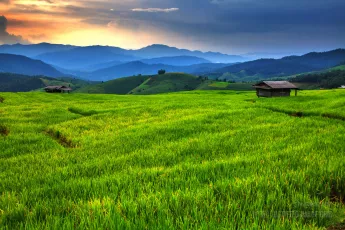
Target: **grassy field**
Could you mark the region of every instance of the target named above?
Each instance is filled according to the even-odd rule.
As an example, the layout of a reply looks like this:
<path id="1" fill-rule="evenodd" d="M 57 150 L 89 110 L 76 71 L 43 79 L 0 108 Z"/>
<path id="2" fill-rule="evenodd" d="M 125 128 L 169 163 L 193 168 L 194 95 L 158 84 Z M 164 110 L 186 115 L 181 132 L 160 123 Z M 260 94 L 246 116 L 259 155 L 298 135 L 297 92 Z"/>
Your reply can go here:
<path id="1" fill-rule="evenodd" d="M 129 95 L 50 94 L 38 93 L 0 93 L 0 229 L 223 229 L 323 229 L 340 223 L 344 220 L 345 212 L 344 198 L 345 194 L 345 90 L 301 91 L 298 97 L 282 98 L 255 98 L 255 92 L 222 91 L 195 91 L 145 96 Z"/>
<path id="2" fill-rule="evenodd" d="M 149 76 L 131 76 L 133 77 L 118 78 L 120 79 L 111 80 L 103 83 L 91 85 L 82 88 L 77 90 L 78 91 L 75 92 L 80 93 L 111 94 L 126 94 L 132 90 L 133 89 L 139 86 L 148 79 L 149 79 Z"/>
<path id="3" fill-rule="evenodd" d="M 167 73 L 163 75 L 155 75 L 151 77 L 146 81 L 138 87 L 129 92 L 129 94 L 146 95 L 151 94 L 168 93 L 182 91 L 193 90 L 198 87 L 198 85 L 202 83 L 202 81 L 193 75 L 182 73 Z"/>
<path id="4" fill-rule="evenodd" d="M 225 82 L 210 80 L 202 83 L 197 89 L 200 90 L 228 90 L 247 91 L 251 91 L 255 89 L 251 86 L 255 83 L 235 83 Z"/>
<path id="5" fill-rule="evenodd" d="M 143 95 L 163 93 L 183 91 L 190 90 L 194 90 L 197 86 L 203 82 L 195 76 L 189 74 L 181 73 L 167 73 L 163 75 L 154 75 L 140 76 L 126 77 L 113 80 L 103 83 L 85 87 L 80 89 L 75 92 L 80 93 L 84 93 L 107 94 L 130 94 Z"/>

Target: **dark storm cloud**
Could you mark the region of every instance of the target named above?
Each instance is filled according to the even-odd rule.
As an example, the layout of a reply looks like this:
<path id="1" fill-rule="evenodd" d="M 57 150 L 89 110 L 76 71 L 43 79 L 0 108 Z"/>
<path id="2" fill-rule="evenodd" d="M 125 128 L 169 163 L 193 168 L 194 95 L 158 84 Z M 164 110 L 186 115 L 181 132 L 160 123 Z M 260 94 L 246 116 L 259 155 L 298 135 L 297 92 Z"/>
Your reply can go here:
<path id="1" fill-rule="evenodd" d="M 9 33 L 7 31 L 8 20 L 4 16 L 0 16 L 0 43 L 5 44 L 23 43 L 27 43 L 21 36 L 17 36 Z"/>
<path id="2" fill-rule="evenodd" d="M 200 49 L 233 52 L 237 53 L 258 51 L 265 52 L 305 52 L 313 50 L 317 51 L 341 47 L 345 47 L 345 0 L 339 0 L 221 0 L 130 0 L 116 1 L 104 0 L 100 1 L 90 0 L 75 0 L 66 2 L 70 5 L 56 5 L 56 10 L 46 12 L 41 8 L 33 5 L 24 7 L 14 7 L 10 10 L 14 13 L 39 14 L 59 15 L 57 16 L 80 18 L 82 22 L 99 26 L 106 26 L 113 24 L 132 30 L 143 30 L 148 33 L 152 33 L 146 29 L 154 27 L 161 33 L 172 34 L 181 40 L 188 40 L 185 45 L 187 49 L 189 44 L 195 42 L 201 45 Z M 56 3 L 60 1 L 48 0 L 46 2 Z"/>
<path id="3" fill-rule="evenodd" d="M 169 14 L 150 14 L 143 12 L 134 12 L 131 17 L 142 21 L 142 23 L 153 23 L 160 28 L 169 31 L 174 31 L 182 36 L 191 37 L 207 42 L 216 40 L 218 44 L 224 47 L 231 47 L 234 51 L 244 50 L 247 48 L 260 50 L 264 51 L 269 50 L 274 51 L 278 46 L 285 51 L 293 50 L 300 51 L 327 49 L 339 47 L 345 47 L 345 1 L 341 0 L 331 0 L 327 1 L 321 0 L 291 0 L 289 1 L 277 0 L 173 0 L 161 2 L 152 0 L 151 3 L 158 7 L 172 7 L 179 8 L 179 11 Z M 297 36 L 300 40 L 296 40 Z"/>

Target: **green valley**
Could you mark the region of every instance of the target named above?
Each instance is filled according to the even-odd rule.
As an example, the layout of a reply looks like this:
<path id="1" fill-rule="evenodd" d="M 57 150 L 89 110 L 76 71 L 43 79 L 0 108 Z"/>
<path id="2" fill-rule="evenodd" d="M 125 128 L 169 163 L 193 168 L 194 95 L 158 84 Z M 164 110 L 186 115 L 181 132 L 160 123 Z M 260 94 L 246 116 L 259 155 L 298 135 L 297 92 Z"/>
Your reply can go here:
<path id="1" fill-rule="evenodd" d="M 108 94 L 128 94 L 143 95 L 185 91 L 198 90 L 253 90 L 252 83 L 231 83 L 218 80 L 208 80 L 207 78 L 183 73 L 168 73 L 161 75 L 156 75 L 136 76 L 121 78 L 97 84 L 90 85 L 77 90 L 76 93 Z"/>
<path id="2" fill-rule="evenodd" d="M 54 78 L 43 76 L 30 76 L 18 74 L 10 73 L 0 73 L 0 92 L 25 92 L 41 90 L 45 87 L 51 85 L 63 85 L 72 87 L 74 89 L 78 89 L 91 84 L 95 84 L 94 82 L 90 82 L 83 80 L 75 78 L 67 77 Z"/>

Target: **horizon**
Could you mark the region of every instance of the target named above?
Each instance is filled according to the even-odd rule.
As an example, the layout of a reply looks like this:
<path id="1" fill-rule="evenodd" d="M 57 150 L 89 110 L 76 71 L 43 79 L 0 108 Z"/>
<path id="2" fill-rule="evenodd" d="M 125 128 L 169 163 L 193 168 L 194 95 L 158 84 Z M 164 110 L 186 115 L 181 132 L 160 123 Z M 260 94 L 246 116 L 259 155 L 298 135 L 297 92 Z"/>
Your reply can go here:
<path id="1" fill-rule="evenodd" d="M 161 2 L 154 0 L 148 0 L 144 2 L 135 0 L 130 1 L 114 2 L 107 0 L 98 1 L 91 0 L 86 3 L 80 0 L 66 1 L 0 0 L 0 44 L 27 43 L 38 43 L 69 44 L 79 46 L 87 46 L 96 45 L 120 47 L 126 49 L 138 49 L 154 44 L 163 44 L 173 47 L 183 47 L 190 50 L 210 51 L 236 55 L 256 53 L 274 53 L 293 54 L 307 53 L 312 51 L 319 52 L 345 47 L 345 2 L 340 0 L 333 0 L 326 2 L 322 0 L 311 1 L 278 1 L 264 0 L 259 2 L 252 0 L 241 1 L 229 0 L 192 0 L 188 1 L 172 0 Z"/>
<path id="2" fill-rule="evenodd" d="M 246 55 L 250 56 L 251 55 L 261 55 L 259 54 L 268 55 L 277 55 L 281 56 L 281 58 L 292 56 L 301 56 L 306 55 L 310 53 L 322 53 L 329 52 L 337 50 L 345 50 L 345 47 L 340 47 L 328 50 L 315 51 L 313 50 L 307 52 L 286 54 L 286 56 L 282 56 L 283 53 L 278 52 L 274 53 L 257 52 L 237 54 L 232 54 L 221 52 L 209 50 L 198 50 L 190 49 L 182 47 L 178 47 L 162 44 L 150 44 L 146 46 L 140 47 L 136 49 L 127 49 L 123 47 L 118 46 L 106 45 L 78 45 L 58 43 L 42 42 L 38 42 L 40 43 L 31 43 L 27 44 L 23 43 L 5 44 L 0 44 L 0 46 L 8 45 L 9 46 L 20 45 L 24 46 L 37 45 L 43 44 L 56 45 L 66 46 L 85 47 L 107 47 L 118 48 L 126 50 L 133 50 L 133 51 L 142 49 L 153 46 L 163 46 L 171 48 L 175 48 L 181 50 L 189 50 L 193 52 L 198 52 L 209 53 L 207 52 L 229 55 L 235 55 L 242 56 L 246 57 Z M 259 59 L 281 59 L 276 57 L 269 58 L 271 57 L 266 57 L 262 58 L 256 58 Z M 189 55 L 177 55 L 180 56 L 191 56 Z M 252 59 L 252 60 L 256 60 L 257 59 Z"/>

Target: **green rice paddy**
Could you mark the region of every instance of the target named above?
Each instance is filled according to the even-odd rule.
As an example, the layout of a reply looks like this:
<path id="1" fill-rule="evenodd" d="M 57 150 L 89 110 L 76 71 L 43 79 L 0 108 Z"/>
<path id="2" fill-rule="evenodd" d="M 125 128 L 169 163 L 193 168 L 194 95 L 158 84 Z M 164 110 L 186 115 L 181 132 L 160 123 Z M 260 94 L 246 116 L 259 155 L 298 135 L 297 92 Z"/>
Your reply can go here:
<path id="1" fill-rule="evenodd" d="M 301 91 L 298 97 L 282 98 L 256 98 L 255 92 L 222 91 L 195 91 L 147 96 L 25 93 L 0 93 L 0 187 L 0 229 L 324 229 L 342 222 L 345 216 L 345 90 Z"/>

